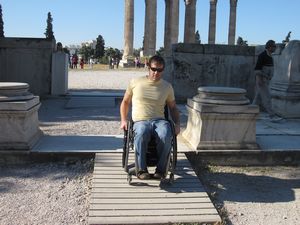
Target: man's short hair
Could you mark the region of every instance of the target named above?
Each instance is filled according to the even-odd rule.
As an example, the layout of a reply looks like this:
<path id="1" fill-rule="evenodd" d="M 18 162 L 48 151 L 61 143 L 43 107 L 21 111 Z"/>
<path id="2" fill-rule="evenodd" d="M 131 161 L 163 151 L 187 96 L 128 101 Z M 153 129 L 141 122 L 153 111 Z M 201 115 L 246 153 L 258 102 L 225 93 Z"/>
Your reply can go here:
<path id="1" fill-rule="evenodd" d="M 267 49 L 271 47 L 276 46 L 276 44 L 274 40 L 268 40 L 265 45 L 265 49 Z"/>
<path id="2" fill-rule="evenodd" d="M 155 55 L 153 56 L 149 59 L 148 66 L 150 66 L 152 62 L 156 62 L 161 65 L 163 65 L 163 69 L 165 67 L 165 63 L 164 59 L 160 56 L 159 55 Z"/>

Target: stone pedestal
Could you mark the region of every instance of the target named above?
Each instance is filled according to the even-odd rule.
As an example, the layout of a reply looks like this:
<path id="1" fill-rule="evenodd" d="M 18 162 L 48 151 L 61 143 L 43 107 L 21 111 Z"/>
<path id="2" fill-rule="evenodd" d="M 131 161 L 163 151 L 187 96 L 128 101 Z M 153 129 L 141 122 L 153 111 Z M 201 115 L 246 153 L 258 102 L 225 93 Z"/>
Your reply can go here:
<path id="1" fill-rule="evenodd" d="M 54 95 L 66 95 L 68 90 L 68 56 L 66 53 L 62 52 L 54 52 L 52 56 L 52 75 L 51 90 L 51 94 Z"/>
<path id="2" fill-rule="evenodd" d="M 249 100 L 245 96 L 246 92 L 244 89 L 223 87 L 200 87 L 198 90 L 198 95 L 194 96 L 193 99 L 188 99 L 187 105 L 188 117 L 187 129 L 183 132 L 183 136 L 195 150 L 232 150 L 253 149 L 257 149 L 258 147 L 256 143 L 256 119 L 259 113 L 259 110 L 257 106 L 249 104 Z"/>
<path id="3" fill-rule="evenodd" d="M 132 59 L 124 59 L 120 60 L 119 66 L 124 68 L 133 67 L 135 66 L 134 60 Z"/>
<path id="4" fill-rule="evenodd" d="M 274 67 L 274 75 L 272 79 L 270 87 L 272 95 L 272 106 L 275 113 L 285 118 L 300 118 L 300 41 L 293 40 L 288 43 L 280 54 L 275 62 Z"/>
<path id="5" fill-rule="evenodd" d="M 28 92 L 29 86 L 27 83 L 22 83 L 0 82 L 0 146 L 0 150 L 30 150 L 40 137 L 41 133 L 40 129 L 39 129 L 38 112 L 40 105 L 39 96 L 34 96 Z"/>

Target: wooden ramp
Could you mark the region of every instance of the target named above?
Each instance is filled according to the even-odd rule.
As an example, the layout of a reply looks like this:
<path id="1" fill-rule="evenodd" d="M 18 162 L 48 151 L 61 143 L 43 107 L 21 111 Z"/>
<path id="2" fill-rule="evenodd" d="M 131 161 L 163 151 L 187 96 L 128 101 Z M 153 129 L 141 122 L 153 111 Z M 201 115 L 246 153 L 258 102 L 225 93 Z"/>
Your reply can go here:
<path id="1" fill-rule="evenodd" d="M 127 175 L 121 166 L 121 153 L 97 153 L 95 161 L 89 212 L 89 224 L 159 224 L 182 223 L 194 223 L 217 224 L 221 219 L 196 175 L 192 169 L 190 163 L 182 152 L 178 156 L 177 169 L 175 175 L 175 180 L 173 184 L 154 180 L 141 181 L 134 177 L 130 186 L 127 181 Z"/>

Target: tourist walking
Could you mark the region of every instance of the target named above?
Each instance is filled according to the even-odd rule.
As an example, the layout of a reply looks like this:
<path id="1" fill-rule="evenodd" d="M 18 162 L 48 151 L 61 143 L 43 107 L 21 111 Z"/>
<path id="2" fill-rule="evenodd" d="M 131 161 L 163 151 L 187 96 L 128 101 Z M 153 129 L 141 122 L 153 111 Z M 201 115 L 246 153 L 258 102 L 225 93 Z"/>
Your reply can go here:
<path id="1" fill-rule="evenodd" d="M 253 102 L 253 104 L 261 106 L 267 111 L 272 122 L 276 122 L 281 120 L 282 118 L 276 116 L 272 108 L 270 89 L 269 85 L 272 78 L 273 77 L 274 65 L 272 54 L 276 49 L 276 45 L 274 40 L 268 40 L 265 46 L 265 50 L 261 53 L 258 56 L 257 62 L 255 68 L 255 73 L 256 85 L 255 96 Z"/>

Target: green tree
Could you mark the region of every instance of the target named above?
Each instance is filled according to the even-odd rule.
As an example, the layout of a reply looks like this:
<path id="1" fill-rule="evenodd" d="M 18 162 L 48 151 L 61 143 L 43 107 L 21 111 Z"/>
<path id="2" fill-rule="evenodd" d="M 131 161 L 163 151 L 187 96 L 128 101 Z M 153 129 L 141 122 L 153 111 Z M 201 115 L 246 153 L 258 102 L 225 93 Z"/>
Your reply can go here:
<path id="1" fill-rule="evenodd" d="M 95 55 L 96 58 L 100 58 L 104 56 L 104 50 L 105 42 L 102 36 L 100 35 L 99 35 L 96 40 Z"/>
<path id="2" fill-rule="evenodd" d="M 105 51 L 105 57 L 110 57 L 108 56 L 121 59 L 122 55 L 122 54 L 120 50 L 116 48 L 108 47 L 110 48 L 106 48 Z"/>
<path id="3" fill-rule="evenodd" d="M 140 52 L 144 49 L 140 48 L 138 49 L 133 49 L 133 56 L 136 57 L 140 57 Z"/>
<path id="4" fill-rule="evenodd" d="M 79 50 L 79 54 L 83 55 L 84 60 L 86 61 L 94 54 L 94 50 L 92 49 L 91 45 L 82 45 L 82 46 Z"/>
<path id="5" fill-rule="evenodd" d="M 52 24 L 53 20 L 50 12 L 48 12 L 47 21 L 47 27 L 45 33 L 44 33 L 46 37 L 46 39 L 53 40 L 51 39 L 55 39 L 53 31 L 53 26 Z"/>
<path id="6" fill-rule="evenodd" d="M 160 47 L 159 50 L 156 51 L 156 55 L 162 56 L 163 58 L 164 54 L 164 47 Z"/>
<path id="7" fill-rule="evenodd" d="M 4 37 L 4 24 L 2 16 L 2 7 L 0 3 L 0 37 Z"/>

